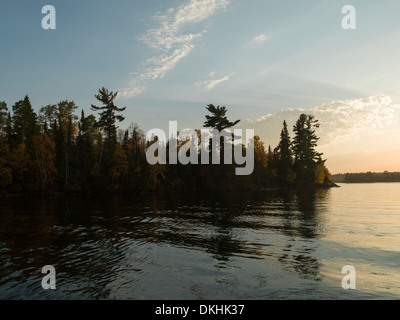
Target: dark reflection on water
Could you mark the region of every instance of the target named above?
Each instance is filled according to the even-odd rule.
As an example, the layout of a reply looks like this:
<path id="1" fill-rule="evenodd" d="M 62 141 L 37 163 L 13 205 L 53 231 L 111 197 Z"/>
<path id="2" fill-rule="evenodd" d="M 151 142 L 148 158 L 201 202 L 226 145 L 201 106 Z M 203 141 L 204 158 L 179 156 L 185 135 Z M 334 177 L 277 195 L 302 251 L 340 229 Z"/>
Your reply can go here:
<path id="1" fill-rule="evenodd" d="M 327 283 L 321 284 L 323 277 L 320 272 L 321 262 L 317 251 L 325 231 L 326 212 L 329 207 L 331 190 L 304 190 L 295 192 L 268 191 L 249 193 L 209 195 L 148 195 L 139 197 L 67 198 L 47 198 L 1 199 L 0 230 L 0 299 L 215 299 L 252 299 L 321 298 L 321 293 L 325 292 L 325 298 L 336 298 L 339 292 L 334 289 L 326 291 Z M 57 290 L 44 291 L 41 286 L 41 267 L 51 264 L 57 269 Z"/>

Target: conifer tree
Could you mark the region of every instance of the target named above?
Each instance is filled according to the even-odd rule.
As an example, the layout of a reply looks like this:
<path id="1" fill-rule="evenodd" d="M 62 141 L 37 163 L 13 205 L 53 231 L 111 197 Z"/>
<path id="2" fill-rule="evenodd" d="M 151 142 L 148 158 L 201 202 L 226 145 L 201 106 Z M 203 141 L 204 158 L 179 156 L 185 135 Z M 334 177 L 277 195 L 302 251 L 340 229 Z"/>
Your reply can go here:
<path id="1" fill-rule="evenodd" d="M 292 168 L 293 162 L 291 146 L 291 142 L 288 130 L 286 121 L 284 121 L 279 144 L 277 148 L 277 172 L 278 184 L 285 185 L 292 183 L 293 175 Z"/>
<path id="2" fill-rule="evenodd" d="M 319 127 L 319 122 L 311 115 L 301 114 L 294 127 L 295 136 L 292 144 L 294 156 L 294 168 L 297 175 L 297 180 L 301 183 L 314 183 L 314 174 L 317 163 L 321 161 L 322 153 L 318 153 L 315 148 L 319 139 L 314 130 Z"/>
<path id="3" fill-rule="evenodd" d="M 118 92 L 110 92 L 104 87 L 101 89 L 99 89 L 99 94 L 95 95 L 96 99 L 102 102 L 103 106 L 99 107 L 91 104 L 91 110 L 100 112 L 99 113 L 100 118 L 96 125 L 103 130 L 106 135 L 106 139 L 111 142 L 115 144 L 116 142 L 116 131 L 117 127 L 115 125 L 116 121 L 122 122 L 125 118 L 121 115 L 115 114 L 125 111 L 126 107 L 122 108 L 115 107 L 114 100 L 117 98 Z"/>
<path id="4" fill-rule="evenodd" d="M 99 90 L 99 94 L 95 95 L 96 99 L 104 104 L 100 107 L 94 105 L 90 106 L 93 111 L 98 111 L 100 117 L 96 124 L 96 126 L 102 130 L 105 135 L 105 140 L 101 142 L 101 146 L 97 170 L 97 175 L 107 179 L 112 176 L 111 172 L 113 165 L 113 156 L 115 152 L 117 144 L 117 128 L 116 123 L 117 121 L 121 122 L 125 119 L 122 115 L 118 114 L 124 111 L 127 107 L 121 108 L 117 107 L 114 102 L 118 95 L 118 92 L 110 92 L 104 87 Z M 104 180 L 103 184 L 107 184 Z"/>
<path id="5" fill-rule="evenodd" d="M 203 124 L 205 128 L 212 128 L 216 129 L 220 132 L 224 130 L 234 126 L 240 122 L 240 120 L 237 120 L 234 122 L 229 121 L 226 116 L 227 110 L 225 106 L 222 107 L 218 106 L 216 107 L 212 104 L 211 104 L 207 106 L 207 110 L 213 115 L 206 115 L 206 116 L 207 121 Z"/>
<path id="6" fill-rule="evenodd" d="M 37 132 L 37 116 L 33 109 L 28 96 L 25 96 L 24 100 L 19 101 L 12 107 L 13 111 L 13 116 L 12 118 L 14 126 L 14 131 L 16 135 L 17 143 L 25 143 L 25 139 L 29 143 L 32 141 L 33 137 Z"/>

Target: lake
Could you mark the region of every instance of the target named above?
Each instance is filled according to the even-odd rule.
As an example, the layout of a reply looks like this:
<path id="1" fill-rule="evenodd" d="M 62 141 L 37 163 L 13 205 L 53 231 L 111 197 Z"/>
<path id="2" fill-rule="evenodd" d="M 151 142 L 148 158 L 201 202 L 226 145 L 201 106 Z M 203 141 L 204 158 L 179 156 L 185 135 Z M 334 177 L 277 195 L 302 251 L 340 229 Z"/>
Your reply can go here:
<path id="1" fill-rule="evenodd" d="M 341 188 L 325 190 L 279 191 L 263 191 L 209 195 L 195 194 L 158 194 L 127 197 L 59 197 L 37 198 L 0 198 L 0 299 L 98 299 L 177 300 L 219 299 L 256 300 L 289 299 L 400 299 L 400 183 L 383 184 L 341 184 Z M 56 268 L 56 290 L 43 290 L 41 283 L 44 276 L 41 271 L 46 264 Z M 348 265 L 354 266 L 356 273 L 356 290 L 342 289 L 342 268 Z"/>

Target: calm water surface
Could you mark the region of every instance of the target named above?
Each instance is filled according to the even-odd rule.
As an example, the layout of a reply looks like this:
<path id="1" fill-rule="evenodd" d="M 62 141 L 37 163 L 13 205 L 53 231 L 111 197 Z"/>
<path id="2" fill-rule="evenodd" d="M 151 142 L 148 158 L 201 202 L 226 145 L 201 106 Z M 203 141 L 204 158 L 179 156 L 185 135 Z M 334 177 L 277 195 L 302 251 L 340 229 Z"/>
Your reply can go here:
<path id="1" fill-rule="evenodd" d="M 139 197 L 77 198 L 0 199 L 0 299 L 254 299 L 400 299 L 400 184 L 343 184 L 341 188 L 328 190 L 292 192 L 267 191 L 236 194 L 208 195 L 148 195 Z M 44 291 L 41 286 L 42 277 L 41 270 L 44 265 L 53 265 L 57 272 L 57 290 Z M 342 268 L 345 264 L 355 266 L 357 273 L 357 290 L 342 290 Z"/>

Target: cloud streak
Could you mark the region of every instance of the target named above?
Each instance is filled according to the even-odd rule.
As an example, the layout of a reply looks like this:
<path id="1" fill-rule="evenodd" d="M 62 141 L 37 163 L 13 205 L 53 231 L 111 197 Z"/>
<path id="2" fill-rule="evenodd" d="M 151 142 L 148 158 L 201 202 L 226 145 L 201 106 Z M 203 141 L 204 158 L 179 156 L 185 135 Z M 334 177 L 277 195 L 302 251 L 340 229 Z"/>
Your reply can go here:
<path id="1" fill-rule="evenodd" d="M 167 72 L 171 70 L 195 48 L 194 41 L 202 36 L 205 30 L 197 33 L 185 33 L 185 28 L 191 25 L 197 24 L 209 18 L 219 10 L 226 8 L 230 4 L 229 0 L 190 0 L 189 2 L 176 8 L 170 8 L 163 14 L 154 17 L 159 27 L 150 29 L 138 39 L 143 42 L 150 48 L 156 51 L 156 55 L 145 61 L 144 66 L 144 71 L 140 73 L 135 73 L 129 84 L 129 87 L 119 91 L 122 97 L 129 98 L 143 93 L 146 89 L 148 84 L 152 81 L 163 78 Z"/>
<path id="2" fill-rule="evenodd" d="M 261 44 L 265 42 L 269 39 L 269 38 L 270 37 L 264 34 L 261 34 L 257 36 L 253 39 L 252 40 L 249 44 L 252 45 L 257 45 Z"/>
<path id="3" fill-rule="evenodd" d="M 206 90 L 211 90 L 221 83 L 227 81 L 233 76 L 237 73 L 234 72 L 227 75 L 220 77 L 219 77 L 216 79 L 212 79 L 197 83 L 197 85 L 205 86 Z M 210 75 L 210 77 L 215 77 L 215 72 L 211 72 Z"/>
<path id="4" fill-rule="evenodd" d="M 269 114 L 256 119 L 249 119 L 243 123 L 241 127 L 254 129 L 264 142 L 274 148 L 278 143 L 283 123 L 286 119 L 292 138 L 293 136 L 292 128 L 301 113 L 313 114 L 321 125 L 316 134 L 320 137 L 319 149 L 329 161 L 328 167 L 332 168 L 334 172 L 346 172 L 368 170 L 384 170 L 388 169 L 399 170 L 400 148 L 398 141 L 400 134 L 400 103 L 393 101 L 391 97 L 384 95 L 378 95 L 365 98 L 330 102 L 311 109 L 291 108 L 273 114 Z M 374 152 L 368 155 L 368 159 L 362 159 L 362 155 L 369 152 Z M 391 159 L 384 159 L 384 154 L 390 154 Z M 379 165 L 385 160 L 384 166 Z"/>
<path id="5" fill-rule="evenodd" d="M 334 101 L 311 109 L 293 108 L 289 108 L 273 114 L 269 114 L 256 119 L 248 119 L 245 125 L 257 127 L 261 133 L 270 136 L 270 132 L 269 128 L 281 128 L 284 120 L 293 125 L 301 113 L 305 113 L 313 115 L 319 120 L 321 127 L 318 132 L 321 136 L 321 143 L 326 144 L 333 143 L 342 137 L 349 136 L 355 136 L 361 134 L 368 133 L 374 130 L 381 132 L 391 130 L 400 127 L 400 104 L 393 102 L 390 96 L 383 95 L 376 95 L 368 98 L 340 101 Z"/>

